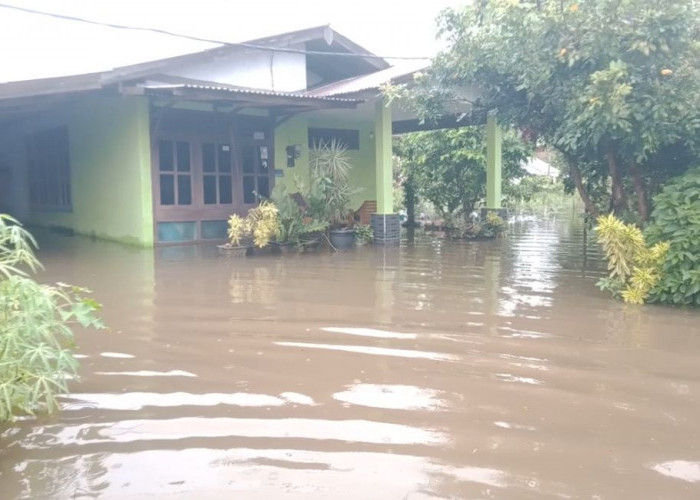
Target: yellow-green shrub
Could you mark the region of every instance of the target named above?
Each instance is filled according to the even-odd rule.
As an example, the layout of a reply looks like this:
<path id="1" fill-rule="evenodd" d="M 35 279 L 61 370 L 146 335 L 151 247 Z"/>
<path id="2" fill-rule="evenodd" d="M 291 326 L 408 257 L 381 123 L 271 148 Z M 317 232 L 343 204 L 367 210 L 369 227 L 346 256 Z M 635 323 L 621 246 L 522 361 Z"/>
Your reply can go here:
<path id="1" fill-rule="evenodd" d="M 232 246 L 240 246 L 240 241 L 245 235 L 250 234 L 253 238 L 254 245 L 261 248 L 267 245 L 275 235 L 279 229 L 280 224 L 278 210 L 274 204 L 268 201 L 262 201 L 258 206 L 249 210 L 247 215 L 244 219 L 235 214 L 230 216 L 228 222 L 228 235 Z"/>
<path id="2" fill-rule="evenodd" d="M 642 231 L 636 226 L 624 223 L 612 215 L 598 217 L 596 230 L 598 242 L 602 245 L 608 264 L 609 276 L 598 281 L 598 285 L 601 290 L 610 290 L 615 297 L 621 297 L 626 303 L 643 304 L 654 286 L 658 283 L 661 277 L 661 269 L 669 246 L 669 242 L 659 242 L 651 246 L 647 245 Z"/>

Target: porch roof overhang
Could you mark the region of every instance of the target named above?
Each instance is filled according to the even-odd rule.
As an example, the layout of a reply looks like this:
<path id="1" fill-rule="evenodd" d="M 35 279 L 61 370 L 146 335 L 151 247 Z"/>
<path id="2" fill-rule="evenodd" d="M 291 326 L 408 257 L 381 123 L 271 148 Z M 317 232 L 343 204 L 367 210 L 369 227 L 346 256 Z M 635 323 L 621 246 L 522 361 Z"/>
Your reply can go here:
<path id="1" fill-rule="evenodd" d="M 184 80 L 178 81 L 154 81 L 138 82 L 131 86 L 126 86 L 121 89 L 122 93 L 132 95 L 142 95 L 168 98 L 173 100 L 196 101 L 224 105 L 228 104 L 240 108 L 260 108 L 271 109 L 284 112 L 298 112 L 322 109 L 354 109 L 365 100 L 357 98 L 306 95 L 302 93 L 276 91 L 235 86 L 196 80 Z"/>
<path id="2" fill-rule="evenodd" d="M 422 120 L 413 112 L 395 104 L 392 105 L 392 128 L 393 134 L 401 134 L 419 131 L 456 128 L 486 124 L 488 110 L 478 105 L 480 90 L 475 87 L 461 89 L 461 98 L 451 101 L 440 117 L 432 120 Z M 313 89 L 307 91 L 305 95 L 352 99 L 356 99 L 366 102 L 372 102 L 383 99 L 382 86 L 388 84 L 413 86 L 416 75 L 429 67 L 425 61 L 388 68 L 368 75 L 361 75 Z"/>

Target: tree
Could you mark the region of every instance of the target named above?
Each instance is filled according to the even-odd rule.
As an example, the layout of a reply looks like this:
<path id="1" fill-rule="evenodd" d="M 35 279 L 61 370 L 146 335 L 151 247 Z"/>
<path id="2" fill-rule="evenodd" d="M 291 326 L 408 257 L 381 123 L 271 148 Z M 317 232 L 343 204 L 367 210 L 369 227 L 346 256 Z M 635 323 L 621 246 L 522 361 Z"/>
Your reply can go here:
<path id="1" fill-rule="evenodd" d="M 458 215 L 468 217 L 485 195 L 486 179 L 486 149 L 485 132 L 483 127 L 464 127 L 457 129 L 415 133 L 397 137 L 395 152 L 401 159 L 412 188 L 416 190 L 418 196 L 430 201 L 442 217 Z M 524 175 L 521 163 L 529 157 L 530 150 L 514 133 L 506 133 L 503 142 L 503 177 L 507 189 L 509 185 L 508 180 Z"/>
<path id="2" fill-rule="evenodd" d="M 463 88 L 477 85 L 480 97 L 471 103 L 474 111 L 497 110 L 500 121 L 518 128 L 528 136 L 558 150 L 566 160 L 570 181 L 582 196 L 588 211 L 595 215 L 600 209 L 594 187 L 603 185 L 610 198 L 609 207 L 618 215 L 628 210 L 628 197 L 635 196 L 639 217 L 646 222 L 650 213 L 649 198 L 671 175 L 684 171 L 698 154 L 700 138 L 700 0 L 541 0 L 535 1 L 491 0 L 477 2 L 460 10 L 447 10 L 440 20 L 440 33 L 449 45 L 420 79 L 411 97 L 427 117 L 442 111 L 447 99 L 463 99 Z"/>
<path id="3" fill-rule="evenodd" d="M 27 275 L 27 271 L 34 271 L 41 267 L 33 252 L 35 241 L 13 218 L 0 214 L 0 407 L 0 408 L 0 421 L 11 420 L 20 413 L 33 413 L 39 409 L 52 412 L 58 408 L 57 395 L 67 393 L 67 380 L 77 374 L 77 361 L 72 353 L 73 335 L 71 328 L 73 324 L 101 328 L 102 324 L 95 314 L 101 305 L 84 295 L 88 290 L 63 284 L 52 286 L 37 283 Z"/>

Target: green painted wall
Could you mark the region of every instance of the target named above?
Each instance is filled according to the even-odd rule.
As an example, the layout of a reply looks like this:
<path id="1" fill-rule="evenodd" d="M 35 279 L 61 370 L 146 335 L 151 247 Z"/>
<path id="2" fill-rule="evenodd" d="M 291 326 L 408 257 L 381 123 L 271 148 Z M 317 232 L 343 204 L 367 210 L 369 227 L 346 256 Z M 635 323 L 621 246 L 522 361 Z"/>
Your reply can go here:
<path id="1" fill-rule="evenodd" d="M 375 152 L 374 133 L 374 122 L 353 118 L 352 111 L 347 110 L 347 118 L 331 118 L 323 116 L 322 113 L 307 113 L 295 116 L 275 129 L 275 168 L 283 170 L 285 176 L 276 178 L 276 183 L 284 183 L 291 188 L 294 183 L 294 175 L 300 176 L 308 186 L 309 172 L 308 127 L 351 129 L 359 129 L 360 149 L 349 151 L 353 167 L 351 174 L 351 185 L 363 190 L 353 197 L 352 208 L 357 209 L 366 200 L 376 200 Z M 290 168 L 286 166 L 287 162 L 285 147 L 293 144 L 300 144 L 302 148 L 302 155 L 296 161 L 295 167 Z"/>
<path id="2" fill-rule="evenodd" d="M 73 209 L 72 213 L 33 212 L 29 213 L 29 222 L 40 225 L 54 225 L 72 229 L 78 233 L 140 246 L 153 246 L 153 215 L 152 206 L 149 107 L 146 97 L 109 97 L 97 97 L 83 100 L 64 113 L 62 118 L 69 129 L 71 178 Z"/>

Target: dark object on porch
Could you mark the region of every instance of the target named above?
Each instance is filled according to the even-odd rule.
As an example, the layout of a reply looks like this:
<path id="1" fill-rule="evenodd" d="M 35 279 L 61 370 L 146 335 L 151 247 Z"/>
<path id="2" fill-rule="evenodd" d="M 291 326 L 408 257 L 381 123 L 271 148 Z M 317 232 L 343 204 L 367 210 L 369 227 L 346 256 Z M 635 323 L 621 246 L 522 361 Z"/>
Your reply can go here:
<path id="1" fill-rule="evenodd" d="M 297 192 L 290 195 L 303 212 L 305 213 L 308 211 L 309 207 L 308 203 L 306 201 L 301 193 Z"/>
<path id="2" fill-rule="evenodd" d="M 355 234 L 354 230 L 346 228 L 342 228 L 340 229 L 333 229 L 329 231 L 329 236 L 330 242 L 333 247 L 338 250 L 347 250 L 353 248 L 355 244 Z"/>
<path id="3" fill-rule="evenodd" d="M 362 223 L 360 224 L 370 225 L 371 219 L 371 214 L 376 213 L 377 209 L 377 204 L 376 200 L 365 200 L 355 213 L 354 216 L 355 221 Z"/>

